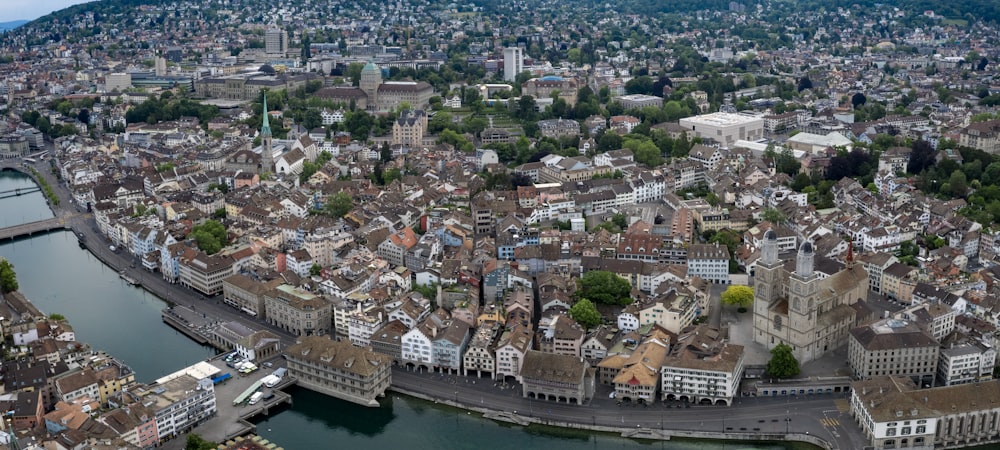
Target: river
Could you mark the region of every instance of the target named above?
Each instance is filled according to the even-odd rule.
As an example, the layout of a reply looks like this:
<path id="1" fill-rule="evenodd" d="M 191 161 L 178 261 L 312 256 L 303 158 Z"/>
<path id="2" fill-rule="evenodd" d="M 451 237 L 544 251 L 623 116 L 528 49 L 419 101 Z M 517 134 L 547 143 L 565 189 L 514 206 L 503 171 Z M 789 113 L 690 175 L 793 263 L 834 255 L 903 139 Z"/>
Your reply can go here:
<path id="1" fill-rule="evenodd" d="M 524 428 L 502 424 L 434 403 L 390 394 L 379 408 L 366 408 L 300 389 L 292 389 L 293 406 L 258 421 L 258 434 L 289 450 L 328 448 L 377 449 L 390 448 L 433 449 L 485 448 L 500 449 L 545 448 L 659 448 L 680 450 L 812 448 L 808 446 L 774 444 L 768 445 L 702 441 L 639 442 L 605 434 L 539 427 Z M 142 289 L 129 286 L 88 252 L 80 248 L 72 232 L 56 232 L 0 244 L 0 255 L 14 263 L 21 291 L 45 314 L 59 313 L 66 317 L 74 328 L 78 340 L 121 359 L 135 371 L 140 381 L 147 382 L 213 355 L 215 351 L 199 345 L 162 322 L 159 313 L 166 303 Z M 0 223 L 9 226 L 52 217 L 41 192 L 0 199 Z M 28 177 L 10 172 L 0 172 L 0 191 L 33 186 Z"/>

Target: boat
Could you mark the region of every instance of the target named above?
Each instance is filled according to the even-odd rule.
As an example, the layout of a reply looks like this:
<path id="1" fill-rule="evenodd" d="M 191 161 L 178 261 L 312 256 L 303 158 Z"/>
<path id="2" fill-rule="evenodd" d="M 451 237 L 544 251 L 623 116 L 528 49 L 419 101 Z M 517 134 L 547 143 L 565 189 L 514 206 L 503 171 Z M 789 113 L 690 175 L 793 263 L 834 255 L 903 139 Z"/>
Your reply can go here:
<path id="1" fill-rule="evenodd" d="M 122 279 L 127 283 L 133 286 L 137 286 L 141 283 L 138 280 L 128 275 L 127 275 L 125 271 L 121 271 L 119 274 L 121 279 Z"/>

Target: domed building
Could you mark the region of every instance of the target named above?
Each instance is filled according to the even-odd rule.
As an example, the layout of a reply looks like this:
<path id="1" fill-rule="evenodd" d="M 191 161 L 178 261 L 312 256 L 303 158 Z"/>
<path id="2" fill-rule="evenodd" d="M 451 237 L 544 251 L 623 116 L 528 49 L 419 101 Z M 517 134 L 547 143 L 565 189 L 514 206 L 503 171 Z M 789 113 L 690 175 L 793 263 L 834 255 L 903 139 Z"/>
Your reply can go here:
<path id="1" fill-rule="evenodd" d="M 377 104 L 376 97 L 378 88 L 382 81 L 381 69 L 372 62 L 368 62 L 363 68 L 360 74 L 359 87 L 367 96 L 367 104 L 370 110 Z"/>
<path id="2" fill-rule="evenodd" d="M 794 272 L 779 259 L 777 234 L 771 229 L 765 233 L 761 257 L 755 268 L 754 305 L 754 341 L 771 349 L 783 343 L 791 347 L 800 364 L 816 359 L 847 343 L 849 331 L 868 318 L 868 309 L 864 304 L 869 286 L 867 272 L 861 265 L 855 265 L 852 249 L 848 251 L 845 267 L 827 278 L 814 270 L 815 252 L 813 244 L 809 241 L 802 242 L 795 259 Z"/>

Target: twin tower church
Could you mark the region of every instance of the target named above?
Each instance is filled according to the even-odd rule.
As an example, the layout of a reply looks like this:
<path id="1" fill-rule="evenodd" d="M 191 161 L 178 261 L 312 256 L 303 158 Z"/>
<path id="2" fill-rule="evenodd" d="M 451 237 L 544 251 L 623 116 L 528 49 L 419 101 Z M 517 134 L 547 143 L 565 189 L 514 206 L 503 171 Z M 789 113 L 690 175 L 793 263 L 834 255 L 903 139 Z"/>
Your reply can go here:
<path id="1" fill-rule="evenodd" d="M 871 314 L 866 304 L 869 282 L 866 270 L 854 262 L 853 249 L 849 249 L 844 268 L 830 276 L 814 270 L 815 252 L 811 242 L 806 241 L 801 244 L 796 255 L 793 272 L 779 257 L 777 235 L 772 229 L 765 233 L 761 257 L 755 267 L 754 340 L 770 349 L 782 343 L 789 345 L 800 363 L 811 361 L 845 344 L 850 330 L 870 318 Z"/>

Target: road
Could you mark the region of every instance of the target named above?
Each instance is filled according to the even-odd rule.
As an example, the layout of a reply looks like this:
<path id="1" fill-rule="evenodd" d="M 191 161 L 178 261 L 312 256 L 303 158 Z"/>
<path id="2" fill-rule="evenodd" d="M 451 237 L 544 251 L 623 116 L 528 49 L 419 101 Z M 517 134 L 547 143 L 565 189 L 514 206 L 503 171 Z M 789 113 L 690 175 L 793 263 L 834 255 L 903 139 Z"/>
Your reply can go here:
<path id="1" fill-rule="evenodd" d="M 609 389 L 600 385 L 594 399 L 586 405 L 567 405 L 523 398 L 519 385 L 505 387 L 496 385 L 493 380 L 440 374 L 418 374 L 399 369 L 393 369 L 393 385 L 439 399 L 455 401 L 464 405 L 514 413 L 545 421 L 578 423 L 612 427 L 744 433 L 781 433 L 787 431 L 811 434 L 832 443 L 838 449 L 862 448 L 866 444 L 863 436 L 848 414 L 837 408 L 836 400 L 845 400 L 844 396 L 819 396 L 800 398 L 744 398 L 731 407 L 711 406 L 682 407 L 680 403 L 655 403 L 647 407 L 618 405 L 608 397 Z M 57 217 L 68 217 L 75 231 L 85 234 L 89 250 L 116 270 L 124 269 L 141 281 L 144 288 L 170 302 L 187 306 L 223 321 L 240 321 L 257 329 L 266 328 L 278 335 L 286 346 L 294 343 L 295 336 L 245 315 L 219 301 L 218 296 L 207 299 L 195 291 L 168 282 L 157 274 L 147 272 L 138 264 L 132 269 L 133 257 L 124 251 L 116 253 L 109 250 L 106 237 L 100 234 L 92 214 L 77 214 L 68 190 L 50 173 L 47 162 L 40 162 L 35 165 L 60 198 L 60 206 L 52 206 Z"/>
<path id="2" fill-rule="evenodd" d="M 844 404 L 847 398 L 842 395 L 825 395 L 796 398 L 743 398 L 732 407 L 716 406 L 698 406 L 684 407 L 678 402 L 669 403 L 657 402 L 647 407 L 619 405 L 608 397 L 609 389 L 600 385 L 594 399 L 586 405 L 570 405 L 523 398 L 519 385 L 499 386 L 491 379 L 424 373 L 420 374 L 400 369 L 393 369 L 393 386 L 444 400 L 454 401 L 470 407 L 488 408 L 553 422 L 571 422 L 598 426 L 715 432 L 772 434 L 789 432 L 808 433 L 828 441 L 840 449 L 853 449 L 865 447 L 865 439 L 848 414 L 837 409 L 837 403 Z"/>

